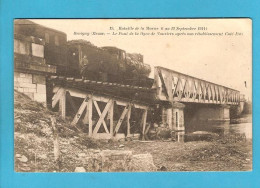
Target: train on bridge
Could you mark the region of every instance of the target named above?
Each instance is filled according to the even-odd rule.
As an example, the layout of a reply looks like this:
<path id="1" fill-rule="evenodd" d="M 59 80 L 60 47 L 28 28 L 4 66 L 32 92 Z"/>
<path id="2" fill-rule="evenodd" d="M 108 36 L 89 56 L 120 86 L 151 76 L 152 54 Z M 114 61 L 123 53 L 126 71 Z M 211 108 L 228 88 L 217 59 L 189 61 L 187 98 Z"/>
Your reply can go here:
<path id="1" fill-rule="evenodd" d="M 60 111 L 62 118 L 73 117 L 71 125 L 82 124 L 88 128 L 88 134 L 96 138 L 113 138 L 123 133 L 128 137 L 136 133 L 146 135 L 151 127 L 156 124 L 176 132 L 185 130 L 185 121 L 192 119 L 222 121 L 229 121 L 232 114 L 237 114 L 238 107 L 241 103 L 239 91 L 162 67 L 154 67 L 154 79 L 148 78 L 151 71 L 150 65 L 145 64 L 141 54 L 132 54 L 115 47 L 98 47 L 85 40 L 74 40 L 68 41 L 66 33 L 39 25 L 28 20 L 15 20 L 14 39 L 15 89 L 28 95 L 33 100 L 44 102 L 53 110 Z"/>
<path id="2" fill-rule="evenodd" d="M 85 79 L 98 81 L 118 83 L 128 85 L 132 85 L 144 87 L 151 87 L 153 83 L 153 79 L 148 78 L 151 71 L 151 67 L 143 62 L 143 55 L 135 53 L 128 53 L 124 50 L 114 47 L 106 46 L 108 47 L 98 47 L 85 40 L 76 40 L 68 41 L 66 33 L 43 26 L 28 20 L 20 19 L 15 21 L 15 34 L 30 37 L 35 37 L 44 41 L 44 56 L 46 64 L 56 66 L 56 74 L 61 76 L 79 78 L 84 77 Z"/>

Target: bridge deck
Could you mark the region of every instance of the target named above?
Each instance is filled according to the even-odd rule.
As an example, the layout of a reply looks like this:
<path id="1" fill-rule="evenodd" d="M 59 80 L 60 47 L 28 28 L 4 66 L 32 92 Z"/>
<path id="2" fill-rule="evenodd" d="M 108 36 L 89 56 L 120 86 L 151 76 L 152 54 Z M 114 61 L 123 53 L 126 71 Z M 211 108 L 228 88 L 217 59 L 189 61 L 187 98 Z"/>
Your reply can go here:
<path id="1" fill-rule="evenodd" d="M 141 87 L 128 85 L 124 85 L 122 84 L 105 82 L 89 80 L 70 78 L 68 78 L 60 76 L 51 76 L 47 79 L 51 82 L 57 87 L 60 86 L 60 87 L 73 88 L 78 90 L 82 92 L 92 93 L 92 94 L 112 97 L 126 101 L 130 101 L 138 103 L 147 105 L 151 105 L 155 103 L 156 90 L 151 88 Z"/>

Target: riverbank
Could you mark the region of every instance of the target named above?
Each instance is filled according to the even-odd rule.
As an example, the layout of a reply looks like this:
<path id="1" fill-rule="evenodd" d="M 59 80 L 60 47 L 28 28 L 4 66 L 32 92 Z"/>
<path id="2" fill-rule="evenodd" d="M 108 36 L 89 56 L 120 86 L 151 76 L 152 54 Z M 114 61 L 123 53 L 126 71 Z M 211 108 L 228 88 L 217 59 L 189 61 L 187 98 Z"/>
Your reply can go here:
<path id="1" fill-rule="evenodd" d="M 137 154 L 141 152 L 144 153 L 144 152 L 151 153 L 154 159 L 154 163 L 160 170 L 167 171 L 246 171 L 251 170 L 252 166 L 252 142 L 249 140 L 241 140 L 233 143 L 228 141 L 227 143 L 224 139 L 222 140 L 218 140 L 211 142 L 202 141 L 196 142 L 189 142 L 185 143 L 157 141 L 153 142 L 129 142 L 125 143 L 125 150 L 131 150 Z"/>
<path id="2" fill-rule="evenodd" d="M 233 143 L 221 143 L 221 141 L 205 142 L 207 141 L 191 142 L 184 143 L 160 141 L 147 142 L 135 141 L 119 142 L 95 141 L 89 139 L 87 143 L 79 142 L 80 138 L 78 137 L 73 137 L 69 139 L 60 139 L 60 145 L 62 162 L 60 170 L 62 172 L 73 172 L 77 166 L 86 166 L 82 156 L 87 158 L 89 154 L 95 153 L 104 150 L 112 150 L 131 151 L 135 154 L 139 154 L 150 153 L 153 158 L 154 164 L 159 171 L 247 171 L 252 169 L 252 144 L 250 140 Z M 47 139 L 43 137 L 39 137 L 32 134 L 23 134 L 15 133 L 16 166 L 16 171 L 32 171 L 49 172 L 56 171 L 53 152 L 53 144 L 51 139 Z M 24 156 L 29 160 L 25 162 L 21 162 L 17 156 Z"/>
<path id="3" fill-rule="evenodd" d="M 243 123 L 252 123 L 252 114 L 242 114 L 239 118 L 233 119 L 231 119 L 230 123 L 236 124 Z"/>

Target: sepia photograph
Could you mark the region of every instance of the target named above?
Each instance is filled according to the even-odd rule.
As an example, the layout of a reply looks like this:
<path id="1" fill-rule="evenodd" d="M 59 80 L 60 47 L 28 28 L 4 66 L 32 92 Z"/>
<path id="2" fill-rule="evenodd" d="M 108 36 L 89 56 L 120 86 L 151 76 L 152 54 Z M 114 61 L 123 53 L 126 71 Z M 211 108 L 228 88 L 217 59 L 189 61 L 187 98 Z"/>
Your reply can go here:
<path id="1" fill-rule="evenodd" d="M 212 19 L 14 19 L 14 164 L 15 172 L 130 172 L 235 171 L 252 171 L 252 20 L 245 18 L 216 18 Z"/>

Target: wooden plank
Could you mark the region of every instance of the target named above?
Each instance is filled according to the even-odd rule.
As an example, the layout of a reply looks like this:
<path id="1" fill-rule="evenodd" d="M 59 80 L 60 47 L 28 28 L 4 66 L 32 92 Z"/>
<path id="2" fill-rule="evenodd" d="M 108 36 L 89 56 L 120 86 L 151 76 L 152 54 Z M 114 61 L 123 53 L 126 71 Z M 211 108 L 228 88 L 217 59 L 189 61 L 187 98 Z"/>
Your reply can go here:
<path id="1" fill-rule="evenodd" d="M 89 116 L 89 112 L 88 103 L 87 105 L 86 112 L 84 117 L 83 118 L 82 122 L 84 123 L 82 124 L 89 124 L 89 119 L 88 114 Z"/>
<path id="2" fill-rule="evenodd" d="M 142 133 L 144 136 L 145 132 L 146 124 L 147 114 L 147 110 L 144 110 L 143 115 L 143 119 L 142 117 L 143 123 L 142 121 L 143 127 Z"/>
<path id="3" fill-rule="evenodd" d="M 77 111 L 77 109 L 75 104 L 71 96 L 69 91 L 67 91 L 66 94 L 68 101 L 70 104 L 75 114 Z"/>
<path id="4" fill-rule="evenodd" d="M 147 140 L 149 139 L 147 135 L 148 132 L 151 126 L 149 123 L 144 133 L 144 139 Z"/>
<path id="5" fill-rule="evenodd" d="M 88 100 L 87 110 L 88 116 L 89 130 L 89 136 L 92 136 L 93 127 L 92 116 L 92 111 L 93 113 L 92 108 L 93 104 L 93 100 L 91 97 L 89 101 Z"/>
<path id="6" fill-rule="evenodd" d="M 58 86 L 54 86 L 52 90 L 53 93 L 57 93 L 57 91 L 61 88 Z"/>
<path id="7" fill-rule="evenodd" d="M 89 92 L 84 92 L 77 89 L 71 88 L 66 89 L 69 91 L 71 96 L 79 98 L 85 98 L 86 96 L 86 94 L 90 94 L 90 92 L 88 93 Z"/>
<path id="8" fill-rule="evenodd" d="M 133 104 L 134 108 L 143 109 L 148 109 L 148 106 L 136 104 Z"/>
<path id="9" fill-rule="evenodd" d="M 52 88 L 52 93 L 54 94 L 52 98 L 52 100 L 54 100 L 56 96 L 56 95 L 59 91 L 61 88 L 62 87 L 58 87 L 56 86 Z"/>
<path id="10" fill-rule="evenodd" d="M 151 126 L 150 124 L 149 124 L 146 129 L 144 133 L 144 135 L 148 135 L 147 134 Z"/>
<path id="11" fill-rule="evenodd" d="M 131 124 L 130 126 L 131 111 L 131 106 L 130 104 L 127 114 L 127 137 L 131 134 L 130 132 L 130 128 Z"/>
<path id="12" fill-rule="evenodd" d="M 97 134 L 98 131 L 101 125 L 101 124 L 103 121 L 111 105 L 111 101 L 113 100 L 111 100 L 106 104 L 105 108 L 102 113 L 99 119 L 93 132 L 94 135 Z"/>
<path id="13" fill-rule="evenodd" d="M 64 89 L 62 92 L 62 95 L 60 96 L 59 105 L 59 110 L 61 114 L 62 119 L 65 119 L 66 117 L 66 94 Z"/>
<path id="14" fill-rule="evenodd" d="M 60 87 L 56 87 L 55 92 L 53 88 L 53 90 L 54 96 L 53 94 L 52 101 L 57 100 L 58 95 L 61 91 L 61 88 Z"/>
<path id="15" fill-rule="evenodd" d="M 76 125 L 80 118 L 87 105 L 89 100 L 89 96 L 87 96 L 83 101 L 78 111 L 74 117 L 74 118 L 71 124 L 74 125 Z"/>
<path id="16" fill-rule="evenodd" d="M 97 96 L 96 94 L 94 97 L 93 95 L 93 100 L 101 102 L 103 102 L 107 103 L 111 98 L 112 97 Z"/>
<path id="17" fill-rule="evenodd" d="M 114 124 L 113 126 L 114 121 L 113 123 L 114 119 L 114 102 L 112 99 L 111 104 L 111 106 L 109 112 L 109 114 L 110 118 L 109 116 L 110 120 L 110 132 L 112 138 L 113 136 L 113 128 Z"/>
<path id="18" fill-rule="evenodd" d="M 90 108 L 90 104 L 91 106 L 92 104 L 92 97 L 91 96 L 89 100 L 88 101 L 88 102 L 85 115 L 82 121 L 84 125 L 85 124 L 89 124 L 89 117 L 90 113 L 89 110 L 91 110 L 93 110 L 92 109 L 92 105 L 91 107 L 91 109 Z"/>
<path id="19" fill-rule="evenodd" d="M 116 104 L 122 106 L 127 106 L 128 102 L 112 97 L 97 95 L 96 93 L 93 97 L 93 100 L 102 102 L 106 102 L 106 103 L 113 98 L 114 101 L 115 99 Z M 86 94 L 91 95 L 91 92 L 84 91 L 84 92 L 77 89 L 71 88 L 66 88 L 67 91 L 69 91 L 71 96 L 79 98 L 85 98 L 86 96 Z M 145 105 L 141 103 L 136 102 L 132 102 L 132 103 L 135 107 L 136 108 L 144 109 L 148 109 L 148 106 Z"/>
<path id="20" fill-rule="evenodd" d="M 52 99 L 52 108 L 54 108 L 60 99 L 63 94 L 64 90 L 63 88 L 60 88 L 55 94 Z"/>
<path id="21" fill-rule="evenodd" d="M 116 99 L 116 104 L 122 106 L 127 106 L 128 103 L 123 101 L 117 100 Z"/>
<path id="22" fill-rule="evenodd" d="M 65 79 L 68 81 L 72 81 L 76 78 L 70 77 Z"/>
<path id="23" fill-rule="evenodd" d="M 125 107 L 119 119 L 114 131 L 114 134 L 115 136 L 118 131 L 122 123 L 127 112 L 129 108 L 129 105 Z"/>
<path id="24" fill-rule="evenodd" d="M 97 111 L 99 116 L 101 116 L 101 112 L 99 107 L 96 101 L 94 99 L 93 101 L 94 105 Z M 103 119 L 102 123 L 104 127 L 106 132 L 109 133 L 105 120 Z"/>
<path id="25" fill-rule="evenodd" d="M 79 89 L 71 88 L 66 89 L 69 91 L 71 96 L 79 98 L 85 98 L 86 94 L 91 94 L 90 90 L 89 92 L 87 91 L 80 91 Z M 107 97 L 99 95 L 94 95 L 93 98 L 93 100 L 103 102 L 107 102 L 109 101 L 111 97 Z"/>

